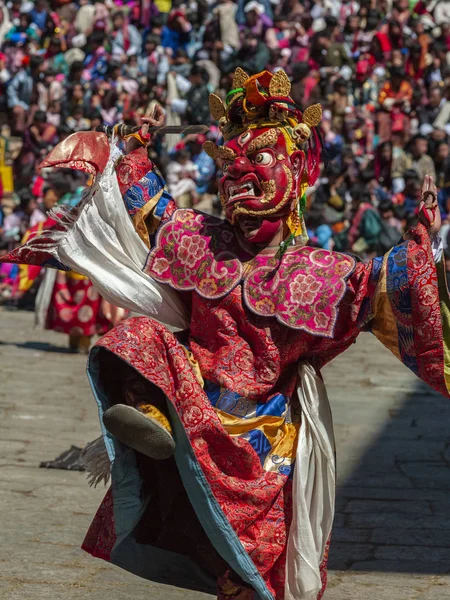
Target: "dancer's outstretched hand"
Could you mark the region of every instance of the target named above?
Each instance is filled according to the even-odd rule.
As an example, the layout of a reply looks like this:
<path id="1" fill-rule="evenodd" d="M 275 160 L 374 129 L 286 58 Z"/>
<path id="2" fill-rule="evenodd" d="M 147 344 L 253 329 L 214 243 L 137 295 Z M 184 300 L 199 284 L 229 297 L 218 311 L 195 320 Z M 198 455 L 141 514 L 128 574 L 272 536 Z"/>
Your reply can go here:
<path id="1" fill-rule="evenodd" d="M 165 118 L 165 114 L 163 109 L 160 104 L 156 104 L 154 108 L 153 112 L 151 116 L 142 119 L 142 123 L 141 131 L 143 135 L 147 134 L 150 127 L 159 127 L 164 125 Z"/>
<path id="2" fill-rule="evenodd" d="M 430 234 L 433 234 L 439 232 L 441 225 L 441 216 L 437 200 L 437 189 L 433 179 L 431 176 L 427 175 L 424 180 L 422 188 L 422 197 L 419 209 L 419 219 L 427 228 Z"/>

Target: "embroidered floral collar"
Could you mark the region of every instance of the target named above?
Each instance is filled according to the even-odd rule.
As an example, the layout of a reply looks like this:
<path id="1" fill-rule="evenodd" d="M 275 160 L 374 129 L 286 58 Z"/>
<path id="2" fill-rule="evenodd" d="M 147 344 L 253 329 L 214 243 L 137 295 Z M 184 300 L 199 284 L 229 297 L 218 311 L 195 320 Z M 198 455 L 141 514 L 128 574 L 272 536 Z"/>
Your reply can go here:
<path id="1" fill-rule="evenodd" d="M 262 317 L 274 317 L 289 328 L 324 337 L 332 337 L 340 303 L 346 291 L 346 280 L 355 268 L 355 259 L 348 255 L 307 247 L 292 247 L 280 261 L 274 257 L 275 252 L 266 251 L 242 263 L 242 253 L 231 225 L 221 219 L 186 209 L 177 209 L 169 221 L 159 228 L 154 248 L 150 251 L 144 271 L 156 280 L 180 291 L 194 291 L 207 300 L 221 299 L 243 281 L 243 295 L 245 303 L 252 312 Z"/>

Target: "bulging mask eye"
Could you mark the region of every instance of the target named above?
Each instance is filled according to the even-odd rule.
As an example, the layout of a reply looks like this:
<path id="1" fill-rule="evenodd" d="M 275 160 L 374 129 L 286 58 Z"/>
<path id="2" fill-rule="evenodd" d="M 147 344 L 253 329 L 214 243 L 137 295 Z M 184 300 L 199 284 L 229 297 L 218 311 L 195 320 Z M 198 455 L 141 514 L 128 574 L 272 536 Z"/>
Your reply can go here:
<path id="1" fill-rule="evenodd" d="M 230 163 L 223 163 L 222 167 L 222 171 L 224 172 L 228 171 L 230 165 L 228 164 Z"/>
<path id="2" fill-rule="evenodd" d="M 259 152 L 254 158 L 254 162 L 259 165 L 266 166 L 271 164 L 273 160 L 273 155 L 269 152 Z"/>
<path id="3" fill-rule="evenodd" d="M 244 133 L 239 137 L 238 142 L 241 147 L 245 145 L 250 139 L 252 134 L 250 134 L 252 133 L 248 131 Z"/>

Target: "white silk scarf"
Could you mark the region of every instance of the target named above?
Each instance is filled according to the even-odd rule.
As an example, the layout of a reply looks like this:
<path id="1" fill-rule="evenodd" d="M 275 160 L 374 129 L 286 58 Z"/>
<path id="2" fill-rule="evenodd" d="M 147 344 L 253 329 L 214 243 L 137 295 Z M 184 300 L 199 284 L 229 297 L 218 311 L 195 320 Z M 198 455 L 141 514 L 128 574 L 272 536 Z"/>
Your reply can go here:
<path id="1" fill-rule="evenodd" d="M 190 323 L 186 309 L 176 293 L 168 287 L 157 283 L 142 271 L 147 258 L 148 249 L 136 233 L 123 201 L 114 169 L 114 163 L 111 158 L 104 172 L 95 183 L 95 188 L 89 199 L 85 201 L 78 217 L 61 236 L 57 243 L 57 255 L 60 261 L 75 271 L 87 276 L 101 295 L 109 302 L 117 306 L 159 321 L 173 331 L 186 329 Z"/>
<path id="2" fill-rule="evenodd" d="M 285 600 L 315 600 L 322 587 L 320 568 L 330 535 L 334 517 L 335 495 L 335 446 L 331 411 L 324 383 L 311 365 L 305 361 L 298 364 L 298 385 L 297 389 L 302 413 L 302 421 L 299 434 L 294 473 L 293 488 L 293 517 L 289 533 L 287 550 L 286 567 Z"/>

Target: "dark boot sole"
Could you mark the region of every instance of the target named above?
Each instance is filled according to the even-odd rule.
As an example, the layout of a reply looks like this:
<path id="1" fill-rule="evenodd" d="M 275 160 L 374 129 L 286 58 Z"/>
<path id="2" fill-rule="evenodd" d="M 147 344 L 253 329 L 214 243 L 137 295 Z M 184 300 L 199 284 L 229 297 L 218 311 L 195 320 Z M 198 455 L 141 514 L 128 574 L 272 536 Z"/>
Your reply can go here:
<path id="1" fill-rule="evenodd" d="M 136 409 L 124 404 L 118 404 L 106 410 L 103 416 L 103 422 L 107 430 L 121 442 L 135 450 L 151 458 L 159 460 L 166 459 L 173 455 L 175 448 L 175 442 L 171 434 L 161 425 L 156 420 L 141 413 Z"/>

